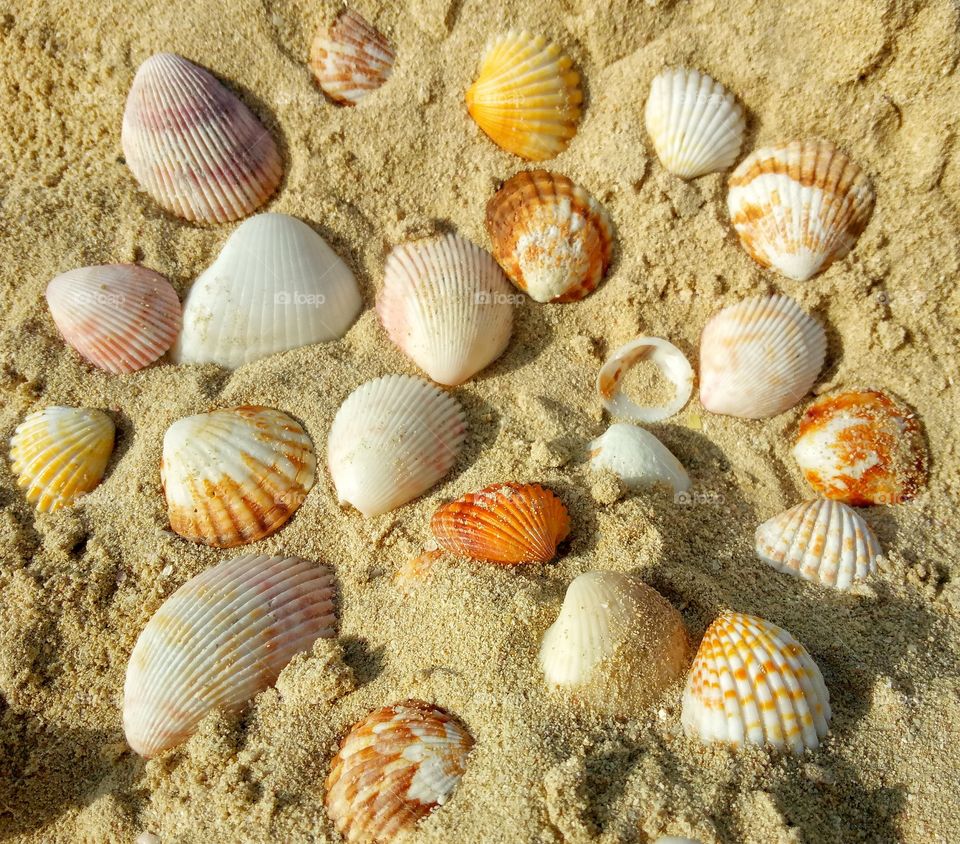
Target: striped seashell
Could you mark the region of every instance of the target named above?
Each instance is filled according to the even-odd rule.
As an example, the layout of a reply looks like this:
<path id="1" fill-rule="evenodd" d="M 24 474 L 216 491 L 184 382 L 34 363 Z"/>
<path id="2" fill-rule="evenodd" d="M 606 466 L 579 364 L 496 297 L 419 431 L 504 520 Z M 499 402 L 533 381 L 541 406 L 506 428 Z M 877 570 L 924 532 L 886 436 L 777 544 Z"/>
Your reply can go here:
<path id="1" fill-rule="evenodd" d="M 299 558 L 245 555 L 219 564 L 190 579 L 165 600 L 139 635 L 128 664 L 124 689 L 123 724 L 128 744 L 140 755 L 149 758 L 186 741 L 206 714 L 217 708 L 231 714 L 239 712 L 261 691 L 273 685 L 284 666 L 298 653 L 309 650 L 317 639 L 336 636 L 335 583 L 331 570 Z"/>
<path id="2" fill-rule="evenodd" d="M 597 389 L 604 406 L 611 415 L 646 423 L 661 421 L 679 412 L 688 402 L 693 390 L 693 370 L 683 353 L 669 341 L 654 337 L 639 337 L 619 348 L 609 356 L 598 373 Z M 620 390 L 620 385 L 629 370 L 638 363 L 647 360 L 655 364 L 675 389 L 674 398 L 663 407 L 641 406 L 630 399 Z"/>
<path id="3" fill-rule="evenodd" d="M 146 60 L 138 69 L 129 93 L 123 117 L 121 141 L 126 163 L 143 189 L 165 210 L 194 222 L 224 223 L 246 216 L 265 203 L 276 190 L 282 178 L 282 162 L 273 138 L 247 107 L 208 71 L 172 53 L 159 53 Z"/>
<path id="4" fill-rule="evenodd" d="M 254 405 L 204 413 L 180 419 L 169 427 L 164 436 L 161 475 L 171 528 L 185 538 L 215 547 L 226 548 L 254 542 L 275 532 L 289 519 L 302 503 L 315 481 L 316 459 L 310 438 L 295 420 L 278 410 Z"/>
<path id="5" fill-rule="evenodd" d="M 656 436 L 644 429 L 630 423 L 615 423 L 600 437 L 589 443 L 590 467 L 596 470 L 606 469 L 614 472 L 629 489 L 638 489 L 660 484 L 668 485 L 676 494 L 690 489 L 690 479 L 683 465 Z"/>
<path id="6" fill-rule="evenodd" d="M 374 27 L 355 11 L 347 9 L 341 12 L 330 25 L 317 32 L 310 49 L 309 65 L 321 88 L 334 102 L 344 105 L 355 105 L 368 94 L 383 85 L 391 75 L 395 58 L 391 45 Z"/>

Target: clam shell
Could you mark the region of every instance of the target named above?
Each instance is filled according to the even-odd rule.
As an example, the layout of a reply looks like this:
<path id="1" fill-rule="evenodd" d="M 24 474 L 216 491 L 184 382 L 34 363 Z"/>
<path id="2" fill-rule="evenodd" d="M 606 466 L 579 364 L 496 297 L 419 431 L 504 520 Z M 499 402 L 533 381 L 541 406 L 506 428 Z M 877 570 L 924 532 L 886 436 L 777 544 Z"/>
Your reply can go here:
<path id="1" fill-rule="evenodd" d="M 610 262 L 613 236 L 612 224 L 605 210 L 588 192 L 564 176 L 542 170 L 518 173 L 507 181 L 488 203 L 486 211 L 486 225 L 492 241 L 494 255 L 514 284 L 538 302 L 568 302 L 583 298 L 597 287 Z"/>
<path id="2" fill-rule="evenodd" d="M 368 22 L 358 13 L 348 9 L 341 12 L 329 26 L 318 31 L 311 45 L 309 64 L 322 90 L 335 102 L 345 105 L 355 105 L 364 97 L 384 84 L 392 73 L 395 56 L 390 43 Z"/>
<path id="3" fill-rule="evenodd" d="M 756 554 L 777 570 L 841 590 L 848 590 L 855 582 L 862 581 L 877 570 L 877 559 L 882 553 L 880 546 L 869 526 L 856 512 L 841 502 L 825 499 L 817 499 L 799 504 L 768 520 L 758 527 L 755 537 Z"/>
<path id="4" fill-rule="evenodd" d="M 685 179 L 689 179 L 729 168 L 736 161 L 741 149 L 745 127 L 744 111 L 729 91 L 710 76 L 697 70 L 681 68 L 667 68 L 653 80 L 645 110 L 646 127 L 662 165 L 671 172 Z"/>
<path id="5" fill-rule="evenodd" d="M 346 841 L 385 844 L 414 828 L 419 821 L 449 801 L 463 776 L 474 740 L 467 729 L 458 719 L 441 709 L 418 700 L 409 700 L 376 710 L 354 726 L 345 738 L 332 762 L 326 782 L 326 810 Z"/>
<path id="6" fill-rule="evenodd" d="M 500 148 L 532 161 L 541 161 L 555 156 L 564 150 L 577 131 L 582 97 L 579 74 L 572 69 L 572 62 L 557 45 L 526 31 L 511 31 L 490 41 L 483 56 L 478 77 L 466 94 L 467 109 L 477 124 Z"/>
<path id="7" fill-rule="evenodd" d="M 172 354 L 179 363 L 215 363 L 231 369 L 279 352 L 311 344 L 340 339 L 346 332 L 362 308 L 361 295 L 352 271 L 312 228 L 296 218 L 281 214 L 260 214 L 244 222 L 230 236 L 214 263 L 197 278 L 184 301 L 183 329 Z"/>
<path id="8" fill-rule="evenodd" d="M 294 655 L 310 649 L 316 639 L 334 637 L 336 628 L 334 577 L 329 569 L 298 558 L 246 555 L 221 563 L 190 579 L 165 600 L 141 633 L 129 660 L 124 688 L 123 725 L 128 743 L 140 756 L 151 757 L 188 739 L 206 713 L 218 708 L 231 714 L 240 711 L 255 695 L 272 684 Z"/>
<path id="9" fill-rule="evenodd" d="M 138 69 L 129 93 L 123 117 L 121 142 L 126 162 L 139 184 L 163 209 L 194 222 L 224 223 L 244 217 L 266 202 L 278 186 L 282 176 L 282 162 L 273 138 L 247 107 L 208 71 L 172 53 L 159 53 L 146 60 Z"/>
<path id="10" fill-rule="evenodd" d="M 638 337 L 615 351 L 603 365 L 598 375 L 597 388 L 604 406 L 611 415 L 648 423 L 661 421 L 680 411 L 687 404 L 693 389 L 693 370 L 683 353 L 669 341 L 653 337 Z M 675 397 L 664 407 L 644 407 L 635 403 L 620 391 L 620 384 L 629 369 L 642 360 L 649 360 L 656 365 L 676 389 Z"/>
<path id="11" fill-rule="evenodd" d="M 809 315 L 791 298 L 779 295 L 752 298 L 723 309 L 710 319 L 703 331 L 700 347 L 700 396 L 703 406 L 711 412 L 752 419 L 770 417 L 793 407 L 812 387 L 823 365 L 827 345 L 825 332 L 821 324 Z"/>
<path id="12" fill-rule="evenodd" d="M 827 140 L 792 142 L 756 150 L 741 162 L 729 178 L 728 208 L 733 225 L 745 250 L 761 265 L 774 268 L 787 277 L 801 281 L 808 279 L 848 253 L 868 223 L 874 204 L 874 192 L 867 177 L 860 167 Z"/>
<path id="13" fill-rule="evenodd" d="M 690 487 L 690 479 L 683 465 L 656 436 L 644 429 L 630 423 L 614 423 L 602 436 L 589 443 L 590 466 L 595 470 L 606 469 L 614 472 L 630 490 L 661 484 L 669 485 L 675 493 L 688 491 Z"/>
<path id="14" fill-rule="evenodd" d="M 181 323 L 180 302 L 171 284 L 159 273 L 130 263 L 78 268 L 57 276 L 47 285 L 46 296 L 52 317 L 65 341 L 85 359 L 102 370 L 115 374 L 129 373 L 146 367 L 164 354 L 176 339 Z"/>
<path id="15" fill-rule="evenodd" d="M 499 483 L 489 486 L 478 492 L 465 495 L 438 508 L 431 519 L 431 529 L 439 545 L 451 553 L 477 560 L 504 563 L 548 562 L 555 556 L 557 545 L 568 536 L 570 524 L 569 515 L 561 500 L 550 491 L 536 484 Z"/>
<path id="16" fill-rule="evenodd" d="M 418 497 L 446 475 L 455 462 L 466 435 L 466 418 L 456 399 L 422 379 L 398 375 L 391 375 L 364 383 L 350 394 L 337 412 L 328 437 L 328 465 L 340 504 L 349 503 L 366 516 L 386 513 Z"/>
<path id="17" fill-rule="evenodd" d="M 281 411 L 264 407 L 244 406 L 191 416 L 179 420 L 170 426 L 164 435 L 161 474 L 170 524 L 173 530 L 187 539 L 222 548 L 254 542 L 275 532 L 289 519 L 302 503 L 315 481 L 316 459 L 310 438 L 296 421 Z"/>
<path id="18" fill-rule="evenodd" d="M 769 745 L 801 754 L 805 748 L 815 749 L 827 731 L 831 713 L 828 692 L 819 669 L 802 645 L 787 631 L 761 618 L 729 611 L 716 619 L 706 631 L 689 673 L 682 701 L 681 721 L 687 735 L 696 736 L 705 742 L 723 742 L 738 746 L 745 744 Z"/>
<path id="19" fill-rule="evenodd" d="M 809 407 L 801 421 L 793 455 L 810 485 L 823 496 L 853 505 L 894 504 L 914 498 L 927 482 L 927 451 L 919 420 L 910 410 L 886 394 L 878 391 L 855 391 L 819 398 Z"/>
<path id="20" fill-rule="evenodd" d="M 93 489 L 100 483 L 113 450 L 115 429 L 113 421 L 104 413 L 96 409 L 52 406 L 28 415 L 17 427 L 10 441 L 11 469 L 28 501 L 34 503 L 38 512 L 52 512 L 74 503 L 77 498 Z"/>
<path id="21" fill-rule="evenodd" d="M 509 344 L 512 328 L 511 289 L 498 265 L 487 252 L 464 238 L 450 234 L 399 245 L 394 248 L 386 261 L 384 285 L 377 298 L 376 310 L 390 339 L 437 383 L 456 386 L 470 378 L 497 358 Z"/>

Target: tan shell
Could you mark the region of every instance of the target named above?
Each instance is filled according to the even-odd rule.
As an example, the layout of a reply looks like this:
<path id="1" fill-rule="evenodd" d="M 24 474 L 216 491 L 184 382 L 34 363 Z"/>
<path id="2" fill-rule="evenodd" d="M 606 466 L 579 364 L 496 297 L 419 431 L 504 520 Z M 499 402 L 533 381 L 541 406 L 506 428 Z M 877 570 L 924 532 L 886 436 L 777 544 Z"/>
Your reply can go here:
<path id="1" fill-rule="evenodd" d="M 311 45 L 309 64 L 322 90 L 335 102 L 345 105 L 355 105 L 364 97 L 384 84 L 392 73 L 395 55 L 389 42 L 357 12 L 348 9 L 341 12 L 329 26 L 318 31 Z"/>

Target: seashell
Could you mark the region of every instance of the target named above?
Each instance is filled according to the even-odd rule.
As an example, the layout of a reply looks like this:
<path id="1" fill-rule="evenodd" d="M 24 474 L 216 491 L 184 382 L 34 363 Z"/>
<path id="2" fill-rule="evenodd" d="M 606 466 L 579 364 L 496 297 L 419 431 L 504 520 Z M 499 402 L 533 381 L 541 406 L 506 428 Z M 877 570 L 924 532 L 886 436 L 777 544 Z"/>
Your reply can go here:
<path id="1" fill-rule="evenodd" d="M 925 484 L 927 477 L 927 452 L 920 424 L 915 414 L 886 394 L 878 391 L 855 391 L 817 399 L 807 410 L 800 423 L 798 438 L 792 452 L 806 479 L 815 490 L 827 498 L 839 500 L 851 505 L 894 504 L 914 498 Z"/>
<path id="2" fill-rule="evenodd" d="M 414 828 L 419 821 L 449 801 L 462 778 L 474 740 L 465 726 L 454 716 L 439 708 L 418 700 L 409 700 L 375 710 L 354 726 L 345 738 L 332 762 L 326 782 L 326 806 L 328 814 L 346 841 L 385 844 Z"/>
<path id="3" fill-rule="evenodd" d="M 137 71 L 127 99 L 122 123 L 121 142 L 126 163 L 142 188 L 165 210 L 195 222 L 223 223 L 247 216 L 268 200 L 281 182 L 283 168 L 279 153 L 271 135 L 247 107 L 207 70 L 171 53 L 158 53 L 145 61 Z"/>
<path id="4" fill-rule="evenodd" d="M 456 385 L 467 380 L 496 359 L 507 347 L 512 329 L 511 289 L 498 265 L 487 252 L 464 238 L 450 234 L 399 245 L 394 248 L 386 261 L 384 285 L 377 298 L 377 312 L 390 339 L 437 383 Z"/>
<path id="5" fill-rule="evenodd" d="M 500 148 L 532 161 L 540 161 L 556 156 L 565 149 L 576 133 L 582 99 L 579 74 L 572 69 L 572 62 L 557 45 L 526 31 L 512 31 L 490 40 L 483 56 L 478 77 L 466 94 L 467 109 L 476 123 Z"/>
<path id="6" fill-rule="evenodd" d="M 772 267 L 789 278 L 800 281 L 807 280 L 850 252 L 868 222 L 874 205 L 874 192 L 867 177 L 860 167 L 827 140 L 790 142 L 756 150 L 741 162 L 729 178 L 728 207 L 733 225 L 744 248 L 752 258 L 765 267 Z"/>
<path id="7" fill-rule="evenodd" d="M 452 554 L 482 561 L 505 563 L 549 562 L 555 555 L 557 546 L 568 536 L 570 524 L 569 515 L 561 500 L 549 490 L 535 484 L 500 483 L 489 486 L 478 492 L 465 495 L 438 508 L 431 519 L 431 530 L 439 545 Z"/>
<path id="8" fill-rule="evenodd" d="M 328 437 L 328 465 L 340 504 L 349 503 L 366 516 L 386 513 L 418 497 L 446 475 L 455 462 L 466 435 L 466 418 L 456 399 L 422 379 L 399 375 L 391 375 L 366 382 L 351 393 L 338 410 Z"/>
<path id="9" fill-rule="evenodd" d="M 310 438 L 295 420 L 278 410 L 254 405 L 189 416 L 173 423 L 164 434 L 161 475 L 171 528 L 185 538 L 216 547 L 226 548 L 256 541 L 275 532 L 289 519 L 302 503 L 315 481 L 316 459 Z"/>
<path id="10" fill-rule="evenodd" d="M 540 665 L 549 684 L 571 694 L 580 702 L 620 715 L 642 711 L 680 678 L 689 660 L 688 640 L 682 619 L 678 611 L 656 591 L 637 578 L 613 572 L 589 572 L 576 577 L 569 586 L 557 619 L 544 635 L 539 654 Z"/>
<path id="11" fill-rule="evenodd" d="M 171 284 L 159 273 L 132 263 L 78 268 L 57 276 L 47 286 L 46 297 L 54 322 L 67 343 L 89 362 L 103 370 L 115 374 L 129 373 L 146 367 L 164 354 L 176 339 L 181 323 L 180 302 Z"/>
<path id="12" fill-rule="evenodd" d="M 17 427 L 10 441 L 11 469 L 26 497 L 40 513 L 51 512 L 74 503 L 77 498 L 92 490 L 100 483 L 113 450 L 115 425 L 103 411 L 93 409 L 52 406 L 28 415 Z"/>
<path id="13" fill-rule="evenodd" d="M 364 97 L 384 84 L 392 73 L 395 55 L 389 41 L 358 13 L 348 9 L 342 11 L 329 27 L 321 29 L 316 35 L 311 45 L 309 65 L 321 88 L 335 103 L 354 106 Z"/>
<path id="14" fill-rule="evenodd" d="M 352 271 L 312 228 L 296 218 L 281 214 L 260 214 L 244 222 L 230 236 L 214 263 L 197 278 L 184 301 L 183 328 L 173 354 L 178 363 L 214 363 L 232 369 L 281 351 L 342 338 L 362 308 L 362 299 Z"/>
<path id="15" fill-rule="evenodd" d="M 683 353 L 674 345 L 660 338 L 650 337 L 638 337 L 615 351 L 603 365 L 598 375 L 597 386 L 603 405 L 611 415 L 649 423 L 663 420 L 680 411 L 689 400 L 693 387 L 693 370 Z M 663 407 L 642 407 L 626 397 L 620 390 L 620 383 L 631 367 L 644 360 L 648 360 L 655 364 L 674 386 L 676 391 L 674 399 Z"/>
<path id="16" fill-rule="evenodd" d="M 685 179 L 689 179 L 729 168 L 736 161 L 741 149 L 745 127 L 744 111 L 729 91 L 706 73 L 683 68 L 664 69 L 653 81 L 645 110 L 646 127 L 662 165 L 671 172 Z"/>
<path id="17" fill-rule="evenodd" d="M 786 630 L 761 618 L 728 611 L 716 619 L 706 631 L 689 673 L 682 700 L 681 722 L 687 735 L 699 737 L 704 742 L 723 742 L 738 746 L 745 744 L 768 745 L 802 754 L 804 748 L 815 749 L 827 731 L 831 713 L 828 692 L 819 669 L 802 645 Z"/>
<path id="18" fill-rule="evenodd" d="M 589 443 L 590 466 L 595 470 L 606 469 L 614 472 L 630 490 L 661 484 L 669 485 L 675 493 L 684 492 L 690 489 L 690 479 L 683 465 L 656 436 L 644 429 L 630 423 L 614 423 L 602 436 Z"/>
<path id="19" fill-rule="evenodd" d="M 394 581 L 404 594 L 410 594 L 420 582 L 427 578 L 436 561 L 444 554 L 433 542 L 429 544 L 434 547 L 426 549 L 419 554 L 407 560 L 394 574 Z"/>
<path id="20" fill-rule="evenodd" d="M 865 521 L 853 510 L 842 502 L 825 499 L 817 499 L 797 505 L 763 523 L 755 532 L 756 554 L 777 570 L 841 590 L 848 590 L 855 582 L 862 581 L 877 570 L 877 559 L 882 553 L 879 543 Z"/>
<path id="21" fill-rule="evenodd" d="M 239 712 L 257 694 L 273 684 L 284 667 L 298 653 L 309 650 L 317 638 L 331 638 L 336 634 L 335 583 L 331 570 L 299 558 L 245 555 L 219 564 L 190 579 L 165 600 L 139 635 L 128 664 L 124 689 L 123 724 L 128 744 L 140 755 L 148 758 L 186 741 L 207 713 L 217 708 L 231 714 Z"/>
<path id="22" fill-rule="evenodd" d="M 565 176 L 541 170 L 519 173 L 510 178 L 490 200 L 486 210 L 486 226 L 492 241 L 494 255 L 514 284 L 538 302 L 567 302 L 582 299 L 596 288 L 608 267 L 612 253 L 613 228 L 607 212 L 588 192 Z"/>
<path id="23" fill-rule="evenodd" d="M 703 331 L 700 348 L 700 395 L 703 406 L 711 412 L 751 419 L 760 419 L 778 414 L 794 406 L 800 398 L 810 391 L 823 365 L 827 346 L 825 332 L 821 324 L 809 315 L 791 298 L 779 295 L 751 298 L 723 309 L 709 320 Z"/>

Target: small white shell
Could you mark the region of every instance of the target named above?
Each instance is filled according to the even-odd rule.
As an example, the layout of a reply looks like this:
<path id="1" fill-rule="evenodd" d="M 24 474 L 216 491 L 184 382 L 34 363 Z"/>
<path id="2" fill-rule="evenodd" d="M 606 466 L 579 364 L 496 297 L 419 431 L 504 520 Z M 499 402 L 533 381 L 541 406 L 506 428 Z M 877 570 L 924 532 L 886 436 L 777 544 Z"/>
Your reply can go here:
<path id="1" fill-rule="evenodd" d="M 310 66 L 322 90 L 335 102 L 345 105 L 355 105 L 364 97 L 384 84 L 392 73 L 395 56 L 390 44 L 371 24 L 355 11 L 347 9 L 342 11 L 329 26 L 317 32 L 310 49 Z"/>
<path id="2" fill-rule="evenodd" d="M 598 375 L 597 388 L 604 406 L 611 415 L 649 423 L 663 420 L 680 411 L 690 398 L 693 388 L 693 370 L 683 353 L 669 341 L 653 337 L 638 337 L 615 351 L 603 365 Z M 620 384 L 629 369 L 642 360 L 649 360 L 660 368 L 665 377 L 674 385 L 676 392 L 674 399 L 664 407 L 641 407 L 620 392 Z"/>
<path id="3" fill-rule="evenodd" d="M 590 464 L 593 469 L 608 469 L 616 473 L 628 488 L 635 489 L 652 486 L 659 483 L 669 485 L 675 493 L 687 491 L 690 487 L 690 479 L 682 464 L 656 436 L 644 429 L 629 423 L 614 423 L 602 436 L 589 443 Z"/>

